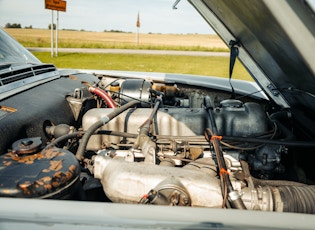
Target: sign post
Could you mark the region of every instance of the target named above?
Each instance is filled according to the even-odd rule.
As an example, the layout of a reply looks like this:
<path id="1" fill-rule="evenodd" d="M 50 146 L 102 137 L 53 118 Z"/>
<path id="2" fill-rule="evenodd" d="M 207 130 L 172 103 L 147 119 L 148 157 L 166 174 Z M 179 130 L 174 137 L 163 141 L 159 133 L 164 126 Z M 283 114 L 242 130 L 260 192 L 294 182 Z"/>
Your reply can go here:
<path id="1" fill-rule="evenodd" d="M 140 21 L 140 16 L 138 11 L 136 26 L 137 27 L 136 40 L 136 45 L 139 46 L 139 35 Z"/>
<path id="2" fill-rule="evenodd" d="M 56 46 L 55 55 L 58 56 L 58 38 L 59 24 L 59 11 L 57 11 L 56 26 Z"/>
<path id="3" fill-rule="evenodd" d="M 45 0 L 45 9 L 49 9 L 52 11 L 52 15 L 51 32 L 51 55 L 53 58 L 54 48 L 54 36 L 53 32 L 54 28 L 54 22 L 53 11 L 55 10 L 57 11 L 57 15 L 56 34 L 56 56 L 58 56 L 58 39 L 59 21 L 59 11 L 67 12 L 66 11 L 66 1 L 60 0 Z"/>
<path id="4" fill-rule="evenodd" d="M 51 10 L 51 57 L 55 56 L 54 55 L 54 45 L 53 47 L 54 40 L 53 27 L 54 17 L 53 10 Z"/>

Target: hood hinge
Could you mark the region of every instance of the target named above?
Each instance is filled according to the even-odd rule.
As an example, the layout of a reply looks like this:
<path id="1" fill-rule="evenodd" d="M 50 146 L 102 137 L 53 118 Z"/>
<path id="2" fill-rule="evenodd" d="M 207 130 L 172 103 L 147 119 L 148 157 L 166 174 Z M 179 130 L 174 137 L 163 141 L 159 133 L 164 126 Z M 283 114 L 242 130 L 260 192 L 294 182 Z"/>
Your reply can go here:
<path id="1" fill-rule="evenodd" d="M 272 84 L 269 84 L 267 87 L 270 92 L 271 92 L 273 96 L 278 96 L 280 93 L 276 86 Z"/>

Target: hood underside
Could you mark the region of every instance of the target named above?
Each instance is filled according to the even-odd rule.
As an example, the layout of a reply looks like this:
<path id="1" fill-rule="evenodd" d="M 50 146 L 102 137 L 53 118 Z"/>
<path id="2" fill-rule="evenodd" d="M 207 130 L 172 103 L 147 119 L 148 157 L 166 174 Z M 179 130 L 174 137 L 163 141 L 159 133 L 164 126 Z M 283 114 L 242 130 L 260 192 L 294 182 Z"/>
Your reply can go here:
<path id="1" fill-rule="evenodd" d="M 238 0 L 191 0 L 190 2 L 218 34 L 228 46 L 231 40 L 238 42 L 239 55 L 238 57 L 256 81 L 266 93 L 271 98 L 282 108 L 290 108 L 296 120 L 310 130 L 315 130 L 315 125 L 311 118 L 315 116 L 315 63 L 313 60 L 315 41 L 314 35 L 315 31 L 315 19 L 314 12 L 307 1 L 302 0 L 290 1 L 279 0 L 279 1 L 270 0 L 262 1 Z"/>

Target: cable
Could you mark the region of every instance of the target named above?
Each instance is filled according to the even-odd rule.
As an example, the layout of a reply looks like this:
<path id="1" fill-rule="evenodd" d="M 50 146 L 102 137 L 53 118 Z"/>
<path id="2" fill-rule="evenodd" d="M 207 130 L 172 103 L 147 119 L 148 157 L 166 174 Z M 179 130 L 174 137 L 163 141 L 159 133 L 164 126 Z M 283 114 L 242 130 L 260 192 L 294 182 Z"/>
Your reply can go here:
<path id="1" fill-rule="evenodd" d="M 315 95 L 311 93 L 297 88 L 289 87 L 287 88 L 278 88 L 278 90 L 283 91 L 295 92 L 302 93 L 311 97 L 315 98 Z"/>
<path id="2" fill-rule="evenodd" d="M 263 92 L 262 88 L 261 90 L 258 90 L 248 94 L 241 96 L 234 98 L 238 100 L 239 100 L 246 97 L 253 95 L 257 93 Z"/>
<path id="3" fill-rule="evenodd" d="M 226 136 L 222 136 L 222 139 L 223 141 L 228 140 L 241 142 L 258 143 L 262 144 L 281 145 L 298 147 L 310 148 L 315 147 L 315 142 L 297 141 L 288 141 L 274 140 L 264 139 L 245 137 Z M 210 137 L 211 139 L 211 136 Z"/>
<path id="4" fill-rule="evenodd" d="M 211 105 L 210 97 L 206 96 L 204 99 L 204 103 L 209 116 L 211 128 L 207 128 L 204 133 L 207 140 L 213 146 L 215 153 L 218 167 L 222 190 L 223 201 L 229 200 L 224 204 L 230 204 L 232 208 L 240 209 L 245 210 L 246 208 L 243 202 L 239 193 L 233 189 L 233 187 L 227 169 L 222 150 L 220 146 L 220 141 L 222 137 L 218 135 L 217 129 L 213 113 L 213 108 Z"/>

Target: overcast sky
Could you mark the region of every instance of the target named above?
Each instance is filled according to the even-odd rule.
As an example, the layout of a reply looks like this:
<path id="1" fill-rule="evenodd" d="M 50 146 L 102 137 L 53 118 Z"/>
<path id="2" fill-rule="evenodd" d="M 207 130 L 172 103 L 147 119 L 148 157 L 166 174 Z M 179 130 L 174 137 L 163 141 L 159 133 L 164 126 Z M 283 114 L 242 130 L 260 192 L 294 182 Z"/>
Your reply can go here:
<path id="1" fill-rule="evenodd" d="M 129 32 L 134 32 L 137 30 L 136 25 L 138 11 L 140 16 L 140 33 L 188 33 L 213 34 L 214 32 L 193 7 L 185 0 L 179 2 L 177 11 L 172 9 L 175 0 L 67 0 L 67 12 L 59 12 L 59 29 L 71 29 L 95 31 L 114 30 L 119 30 Z M 32 25 L 33 28 L 47 28 L 51 21 L 51 10 L 45 9 L 45 0 L 0 0 L 0 26 L 4 26 L 7 23 L 18 23 L 23 27 Z"/>

